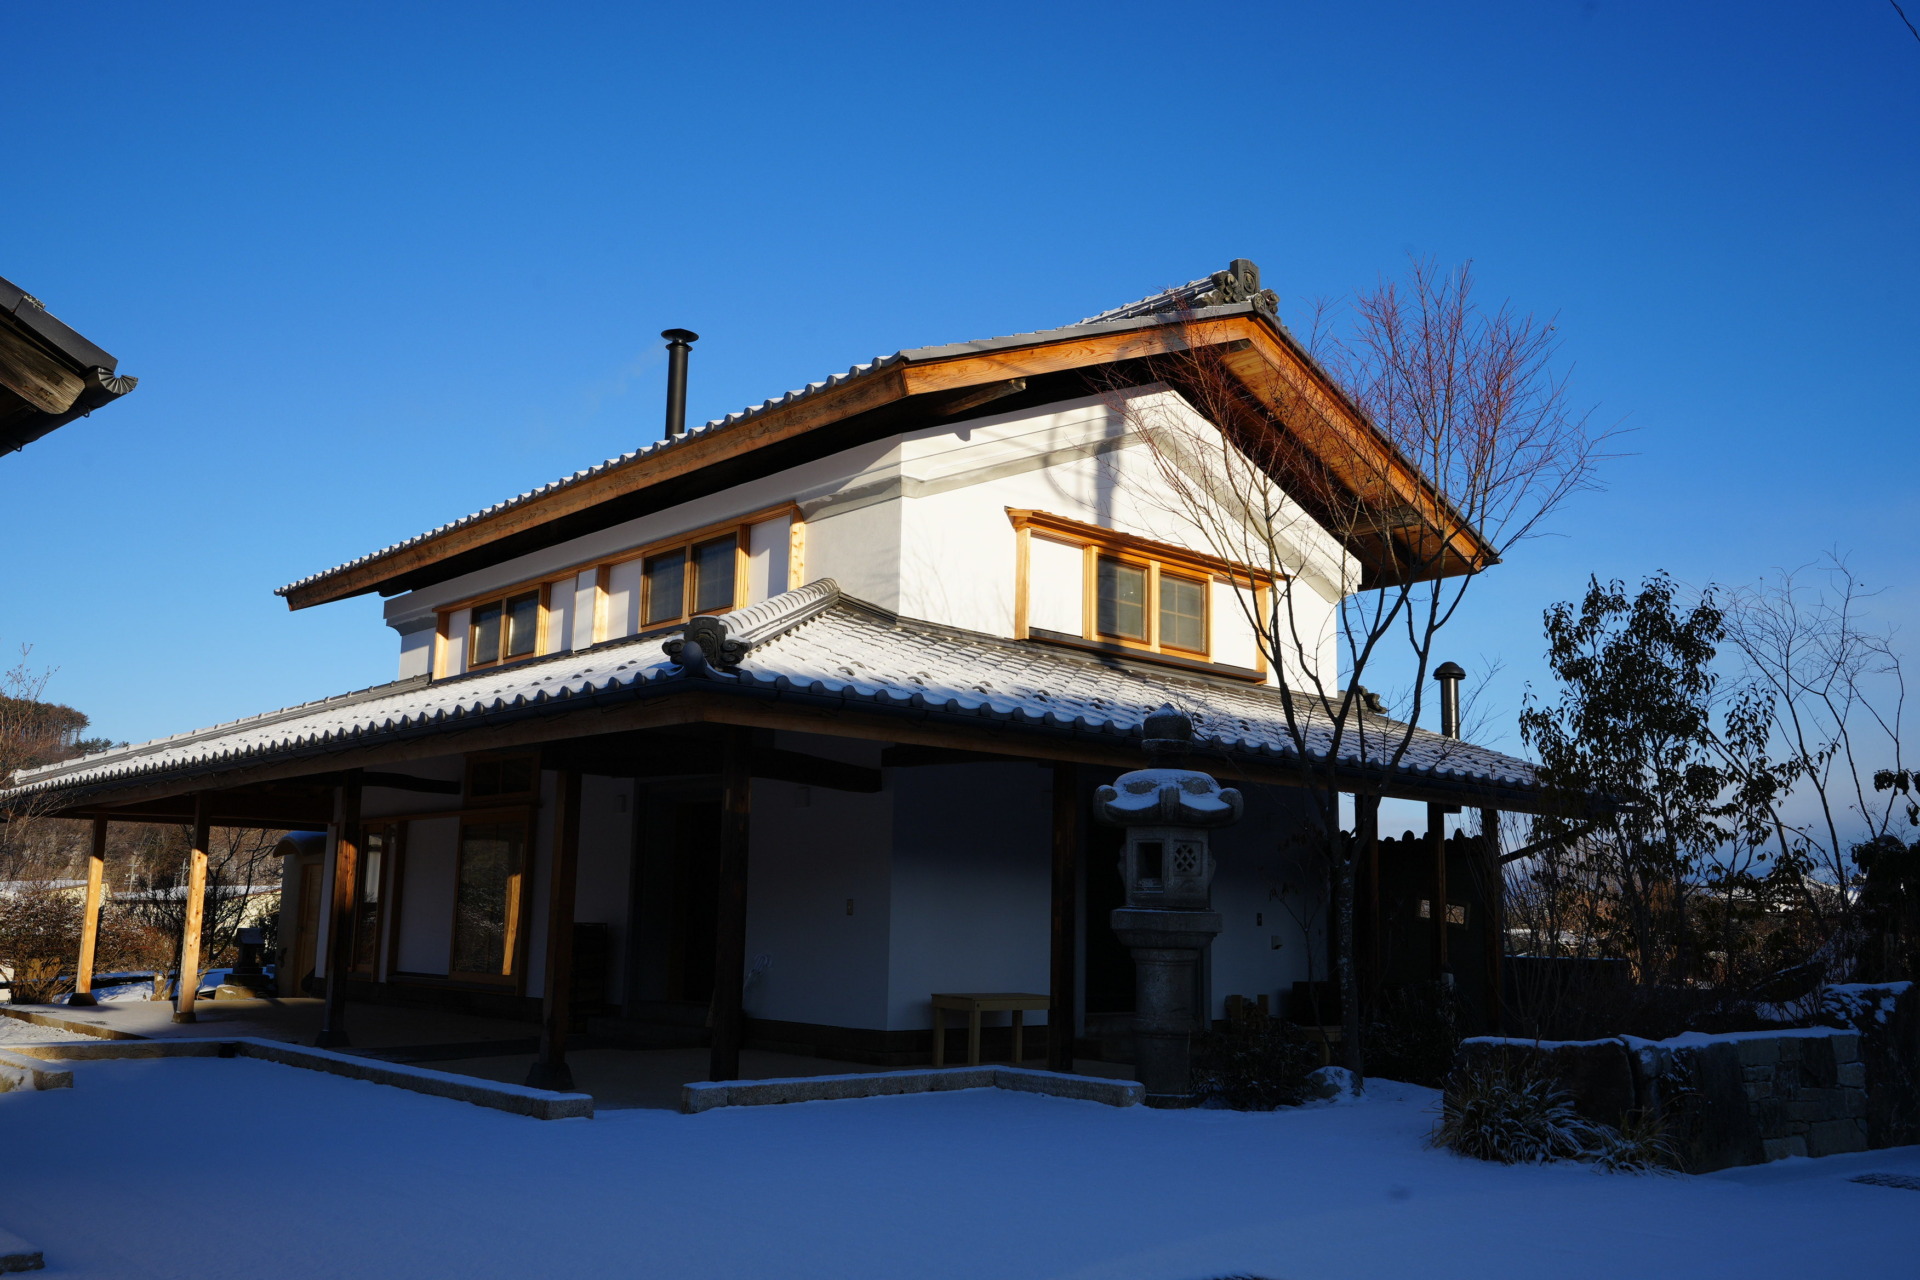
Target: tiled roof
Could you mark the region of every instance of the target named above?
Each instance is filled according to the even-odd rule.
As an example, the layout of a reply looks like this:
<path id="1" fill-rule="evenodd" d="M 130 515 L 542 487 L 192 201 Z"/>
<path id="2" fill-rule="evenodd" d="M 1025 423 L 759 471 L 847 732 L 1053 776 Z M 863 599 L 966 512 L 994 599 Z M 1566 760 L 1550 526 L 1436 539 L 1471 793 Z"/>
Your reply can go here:
<path id="1" fill-rule="evenodd" d="M 771 411 L 899 363 L 945 359 L 1070 338 L 1093 325 L 1105 330 L 1161 324 L 1170 310 L 1185 310 L 1195 317 L 1242 313 L 1252 308 L 1244 302 L 1214 307 L 1199 301 L 1201 295 L 1218 289 L 1218 276 L 1214 277 L 1204 278 L 1103 313 L 1073 325 L 966 342 L 900 350 L 851 367 L 846 371 L 693 428 L 679 437 L 654 442 L 362 556 L 292 582 L 275 591 L 283 597 L 307 585 L 433 539 L 460 528 L 658 454 L 687 445 L 693 440 L 752 421 Z"/>
<path id="2" fill-rule="evenodd" d="M 433 683 L 417 679 L 99 754 L 21 774 L 9 798 L 47 791 L 70 792 L 203 775 L 505 720 L 688 691 L 724 692 L 911 715 L 923 721 L 997 721 L 1011 732 L 1138 740 L 1145 715 L 1167 702 L 1195 717 L 1198 756 L 1223 753 L 1280 763 L 1299 759 L 1278 695 L 1267 689 L 1140 665 L 1116 665 L 1036 643 L 1007 640 L 892 616 L 842 595 L 834 581 L 825 579 L 724 616 L 731 632 L 753 645 L 732 677 L 694 677 L 666 659 L 661 636 L 623 641 Z M 1534 789 L 1532 765 L 1490 750 L 1413 728 L 1401 770 L 1431 786 L 1510 798 Z M 1347 767 L 1378 766 L 1407 730 L 1396 722 L 1370 715 L 1364 719 L 1364 749 L 1350 727 L 1339 754 Z M 1332 723 L 1322 710 L 1307 719 L 1309 751 L 1323 758 L 1332 740 Z"/>

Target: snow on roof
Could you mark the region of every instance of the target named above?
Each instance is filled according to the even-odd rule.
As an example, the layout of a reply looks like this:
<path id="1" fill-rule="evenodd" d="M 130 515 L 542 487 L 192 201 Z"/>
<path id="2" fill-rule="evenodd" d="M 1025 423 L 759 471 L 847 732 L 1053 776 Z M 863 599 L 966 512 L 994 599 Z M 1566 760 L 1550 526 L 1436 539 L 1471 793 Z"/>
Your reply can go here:
<path id="1" fill-rule="evenodd" d="M 1263 306 L 1272 315 L 1271 293 L 1252 300 L 1236 298 L 1236 290 L 1223 285 L 1223 277 L 1242 278 L 1237 260 L 1234 269 L 1172 288 L 1068 326 L 972 341 L 902 350 L 851 366 L 848 370 L 690 429 L 680 436 L 651 443 L 405 539 L 278 588 L 274 594 L 284 597 L 304 586 L 421 543 L 662 452 L 685 446 L 695 439 L 751 421 L 771 411 L 898 363 L 952 358 L 994 350 L 1071 338 L 1092 325 L 1103 331 L 1160 324 L 1172 310 L 1190 313 L 1190 318 L 1238 313 Z M 1258 270 L 1252 267 L 1251 281 L 1257 286 Z"/>
<path id="2" fill-rule="evenodd" d="M 1120 665 L 1038 643 L 1003 639 L 891 615 L 844 595 L 829 578 L 722 616 L 733 635 L 751 644 L 732 679 L 694 677 L 667 659 L 660 632 L 436 682 L 416 679 L 23 772 L 3 798 L 221 771 L 527 716 L 562 713 L 587 705 L 697 690 L 789 699 L 935 719 L 990 719 L 1015 732 L 1139 739 L 1145 715 L 1167 702 L 1194 716 L 1197 758 L 1227 754 L 1281 761 L 1298 758 L 1279 694 L 1271 689 L 1138 665 Z M 1533 766 L 1497 752 L 1369 715 L 1341 739 L 1340 761 L 1347 766 L 1381 765 L 1404 731 L 1412 735 L 1400 769 L 1426 781 L 1467 790 L 1532 790 Z M 1310 752 L 1323 759 L 1333 740 L 1333 723 L 1324 711 L 1302 711 Z"/>

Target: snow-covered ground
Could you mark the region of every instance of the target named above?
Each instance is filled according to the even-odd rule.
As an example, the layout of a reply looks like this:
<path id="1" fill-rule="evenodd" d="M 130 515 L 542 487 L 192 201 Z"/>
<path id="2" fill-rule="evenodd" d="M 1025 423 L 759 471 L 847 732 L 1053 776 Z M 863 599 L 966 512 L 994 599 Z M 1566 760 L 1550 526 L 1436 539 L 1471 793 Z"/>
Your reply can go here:
<path id="1" fill-rule="evenodd" d="M 640 1110 L 548 1123 L 253 1060 L 173 1059 L 77 1063 L 73 1090 L 0 1095 L 0 1224 L 45 1248 L 50 1274 L 118 1280 L 359 1277 L 721 1278 L 1190 1280 L 1248 1274 L 1279 1279 L 1683 1276 L 1686 1280 L 1912 1276 L 1920 1253 L 1920 1193 L 1847 1182 L 1864 1170 L 1920 1175 L 1920 1147 L 1778 1164 L 1697 1178 L 1608 1176 L 1583 1167 L 1506 1168 L 1423 1149 L 1433 1094 L 1379 1083 L 1363 1103 L 1265 1114 L 1131 1110 L 993 1090 L 681 1114 Z"/>
<path id="2" fill-rule="evenodd" d="M 83 1034 L 39 1025 L 10 1017 L 0 1016 L 0 1049 L 10 1044 L 41 1043 L 59 1041 L 83 1041 L 93 1039 Z"/>

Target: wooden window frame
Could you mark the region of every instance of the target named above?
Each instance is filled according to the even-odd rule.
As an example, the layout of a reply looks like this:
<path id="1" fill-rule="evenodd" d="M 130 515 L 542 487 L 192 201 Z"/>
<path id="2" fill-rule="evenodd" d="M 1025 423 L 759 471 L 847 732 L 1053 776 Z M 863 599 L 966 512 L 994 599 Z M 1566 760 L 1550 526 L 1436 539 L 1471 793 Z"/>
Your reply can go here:
<path id="1" fill-rule="evenodd" d="M 373 936 L 373 953 L 370 965 L 362 969 L 357 962 L 360 921 L 368 879 L 364 874 L 356 876 L 352 917 L 353 935 L 350 951 L 349 977 L 379 982 L 383 971 L 382 959 L 391 957 L 398 915 L 392 903 L 392 894 L 398 882 L 396 873 L 397 857 L 406 824 L 383 817 L 362 823 L 361 869 L 364 873 L 366 845 L 371 836 L 378 834 L 383 840 L 379 893 L 371 929 Z"/>
<path id="2" fill-rule="evenodd" d="M 538 583 L 521 585 L 502 593 L 492 593 L 461 606 L 468 611 L 467 633 L 463 641 L 466 648 L 466 671 L 498 669 L 545 656 L 549 651 L 546 644 L 551 582 L 543 581 Z M 500 646 L 504 651 L 510 635 L 509 617 L 505 605 L 530 594 L 536 596 L 534 648 L 530 653 L 516 655 L 505 655 L 477 661 L 474 648 L 477 638 L 473 614 L 480 608 L 495 604 L 502 608 Z M 443 619 L 455 611 L 442 611 Z"/>
<path id="3" fill-rule="evenodd" d="M 577 592 L 580 574 L 594 573 L 591 643 L 617 638 L 610 612 L 610 575 L 616 567 L 733 534 L 736 541 L 733 610 L 745 606 L 750 556 L 751 527 L 785 516 L 790 521 L 786 584 L 782 591 L 803 586 L 806 522 L 798 503 L 788 501 L 689 531 L 684 531 L 608 556 L 597 558 L 495 590 L 436 606 L 437 626 L 431 670 L 434 680 L 448 677 L 453 644 L 465 643 L 468 660 L 464 671 L 493 670 L 555 652 L 547 644 L 553 593 L 557 588 Z M 457 613 L 538 590 L 541 596 L 535 654 L 477 664 L 472 662 L 470 613 L 466 638 L 450 635 L 451 618 Z M 683 611 L 675 622 L 636 623 L 635 636 L 685 624 L 693 614 Z"/>
<path id="4" fill-rule="evenodd" d="M 461 812 L 456 839 L 453 892 L 453 920 L 448 941 L 447 982 L 497 990 L 508 989 L 524 995 L 532 929 L 533 885 L 537 860 L 537 838 L 536 807 L 523 802 Z M 507 825 L 515 823 L 522 827 L 524 856 L 517 891 L 512 898 L 506 923 L 505 953 L 511 968 L 507 974 L 479 973 L 457 969 L 459 890 L 466 852 L 466 834 L 471 825 Z"/>
<path id="5" fill-rule="evenodd" d="M 1017 537 L 1015 636 L 1019 639 L 1036 638 L 1029 620 L 1031 540 L 1036 536 L 1080 550 L 1082 557 L 1081 629 L 1077 638 L 1087 646 L 1118 649 L 1145 657 L 1218 666 L 1214 653 L 1217 630 L 1214 618 L 1213 583 L 1220 583 L 1256 593 L 1256 606 L 1263 612 L 1276 575 L 1219 557 L 1031 509 L 1006 508 Z M 1147 570 L 1146 641 L 1100 633 L 1098 578 L 1102 558 Z M 1204 650 L 1191 650 L 1161 642 L 1161 574 L 1202 583 Z M 1256 645 L 1256 666 L 1250 673 L 1265 679 L 1267 663 Z"/>

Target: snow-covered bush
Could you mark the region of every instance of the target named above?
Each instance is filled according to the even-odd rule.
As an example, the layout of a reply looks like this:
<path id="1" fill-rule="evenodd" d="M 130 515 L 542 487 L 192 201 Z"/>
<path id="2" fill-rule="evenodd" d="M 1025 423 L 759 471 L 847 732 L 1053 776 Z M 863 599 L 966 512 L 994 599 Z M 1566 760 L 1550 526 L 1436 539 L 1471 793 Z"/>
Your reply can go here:
<path id="1" fill-rule="evenodd" d="M 1641 1173 L 1671 1170 L 1678 1162 L 1659 1118 L 1636 1111 L 1620 1129 L 1580 1116 L 1571 1095 L 1559 1080 L 1531 1061 L 1509 1057 L 1493 1057 L 1456 1069 L 1445 1081 L 1440 1120 L 1429 1143 L 1478 1159 L 1511 1164 L 1567 1160 L 1591 1161 L 1604 1171 Z"/>
<path id="2" fill-rule="evenodd" d="M 1577 1114 L 1571 1095 L 1555 1078 L 1526 1063 L 1498 1058 L 1454 1071 L 1445 1082 L 1440 1123 L 1431 1138 L 1432 1144 L 1472 1157 L 1508 1164 L 1579 1158 L 1594 1150 L 1604 1140 L 1603 1127 Z"/>

